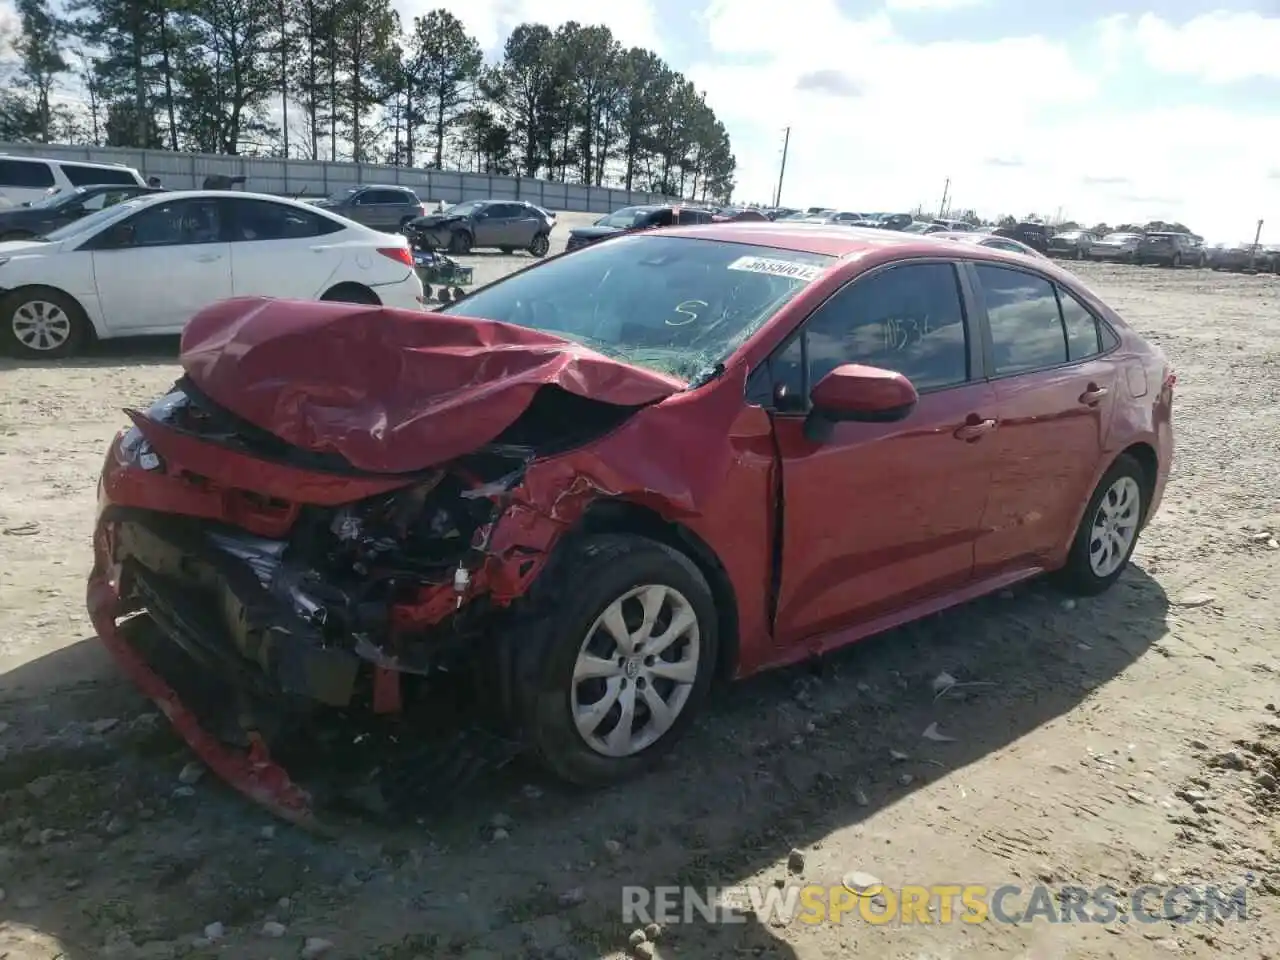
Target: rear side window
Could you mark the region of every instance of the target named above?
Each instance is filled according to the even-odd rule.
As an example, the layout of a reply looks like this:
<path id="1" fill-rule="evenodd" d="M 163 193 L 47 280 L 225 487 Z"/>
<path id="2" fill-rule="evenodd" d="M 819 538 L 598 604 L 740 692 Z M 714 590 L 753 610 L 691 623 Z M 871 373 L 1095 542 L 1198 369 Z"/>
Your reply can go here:
<path id="1" fill-rule="evenodd" d="M 1063 288 L 1057 287 L 1058 294 L 1067 343 L 1068 359 L 1072 361 L 1080 360 L 1099 354 L 1102 349 L 1098 322 L 1092 313 Z"/>
<path id="2" fill-rule="evenodd" d="M 1068 361 L 1067 341 L 1054 287 L 1048 280 L 1017 270 L 980 264 L 975 266 L 987 308 L 993 350 L 994 370 L 997 375 L 1008 375 L 1061 364 Z"/>
<path id="3" fill-rule="evenodd" d="M 130 171 L 122 169 L 93 167 L 67 163 L 62 163 L 60 167 L 70 183 L 74 186 L 109 185 L 137 185 L 137 180 Z"/>
<path id="4" fill-rule="evenodd" d="M 238 242 L 297 239 L 320 236 L 340 231 L 344 227 L 336 221 L 284 205 L 262 200 L 231 200 L 232 224 L 231 239 Z"/>
<path id="5" fill-rule="evenodd" d="M 0 186 L 16 188 L 45 189 L 55 185 L 55 179 L 48 163 L 36 160 L 0 159 Z"/>

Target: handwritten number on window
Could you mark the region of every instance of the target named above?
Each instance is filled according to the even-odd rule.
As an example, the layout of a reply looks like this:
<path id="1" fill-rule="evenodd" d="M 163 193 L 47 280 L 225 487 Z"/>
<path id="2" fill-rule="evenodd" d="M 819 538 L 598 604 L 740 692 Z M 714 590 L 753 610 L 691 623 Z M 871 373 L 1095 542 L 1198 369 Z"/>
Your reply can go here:
<path id="1" fill-rule="evenodd" d="M 913 317 L 890 317 L 883 320 L 882 325 L 884 349 L 888 351 L 903 351 L 919 345 L 930 332 L 928 317 L 926 316 L 918 319 Z"/>

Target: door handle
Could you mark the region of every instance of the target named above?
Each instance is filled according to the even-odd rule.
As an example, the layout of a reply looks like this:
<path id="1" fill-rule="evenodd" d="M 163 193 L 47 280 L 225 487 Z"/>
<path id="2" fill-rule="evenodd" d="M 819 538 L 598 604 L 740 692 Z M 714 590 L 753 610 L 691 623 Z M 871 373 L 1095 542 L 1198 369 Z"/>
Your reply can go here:
<path id="1" fill-rule="evenodd" d="M 970 414 L 965 423 L 954 432 L 955 438 L 969 442 L 975 442 L 997 428 L 997 421 L 993 419 L 983 419 L 975 414 Z"/>
<path id="2" fill-rule="evenodd" d="M 1109 392 L 1108 388 L 1100 387 L 1094 383 L 1089 383 L 1085 392 L 1080 395 L 1079 402 L 1084 405 L 1091 406 L 1096 406 Z"/>
<path id="3" fill-rule="evenodd" d="M 195 257 L 195 262 L 202 263 L 208 263 L 215 262 L 223 258 L 221 254 L 202 254 Z"/>

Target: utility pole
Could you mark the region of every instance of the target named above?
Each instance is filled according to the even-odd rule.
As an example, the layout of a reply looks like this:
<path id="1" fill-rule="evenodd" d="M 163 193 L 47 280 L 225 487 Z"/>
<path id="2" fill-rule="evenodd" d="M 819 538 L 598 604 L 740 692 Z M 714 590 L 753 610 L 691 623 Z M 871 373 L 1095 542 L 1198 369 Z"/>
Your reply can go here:
<path id="1" fill-rule="evenodd" d="M 781 205 L 781 193 L 789 146 L 790 126 L 785 129 L 784 141 L 777 189 L 775 194 L 774 203 L 775 208 Z"/>
<path id="2" fill-rule="evenodd" d="M 943 218 L 946 213 L 949 194 L 950 179 L 946 178 L 944 185 L 944 189 L 939 209 L 938 217 Z"/>
<path id="3" fill-rule="evenodd" d="M 1263 219 L 1257 220 L 1255 238 L 1250 251 L 1250 270 L 1256 269 L 1256 260 L 1259 247 L 1261 231 L 1264 223 Z"/>

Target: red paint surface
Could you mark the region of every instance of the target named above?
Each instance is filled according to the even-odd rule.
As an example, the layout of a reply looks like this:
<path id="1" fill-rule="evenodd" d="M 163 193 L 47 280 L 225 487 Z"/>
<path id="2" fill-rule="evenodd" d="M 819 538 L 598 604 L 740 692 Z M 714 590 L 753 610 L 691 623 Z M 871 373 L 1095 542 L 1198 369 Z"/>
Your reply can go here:
<path id="1" fill-rule="evenodd" d="M 549 385 L 615 405 L 638 406 L 657 401 L 682 388 L 678 380 L 622 363 L 547 333 L 506 324 L 388 308 L 346 304 L 245 298 L 223 301 L 196 314 L 182 334 L 181 363 L 194 385 L 223 407 L 304 451 L 339 454 L 358 469 L 386 473 L 413 472 L 456 458 L 495 438 L 520 416 L 540 387 Z"/>

